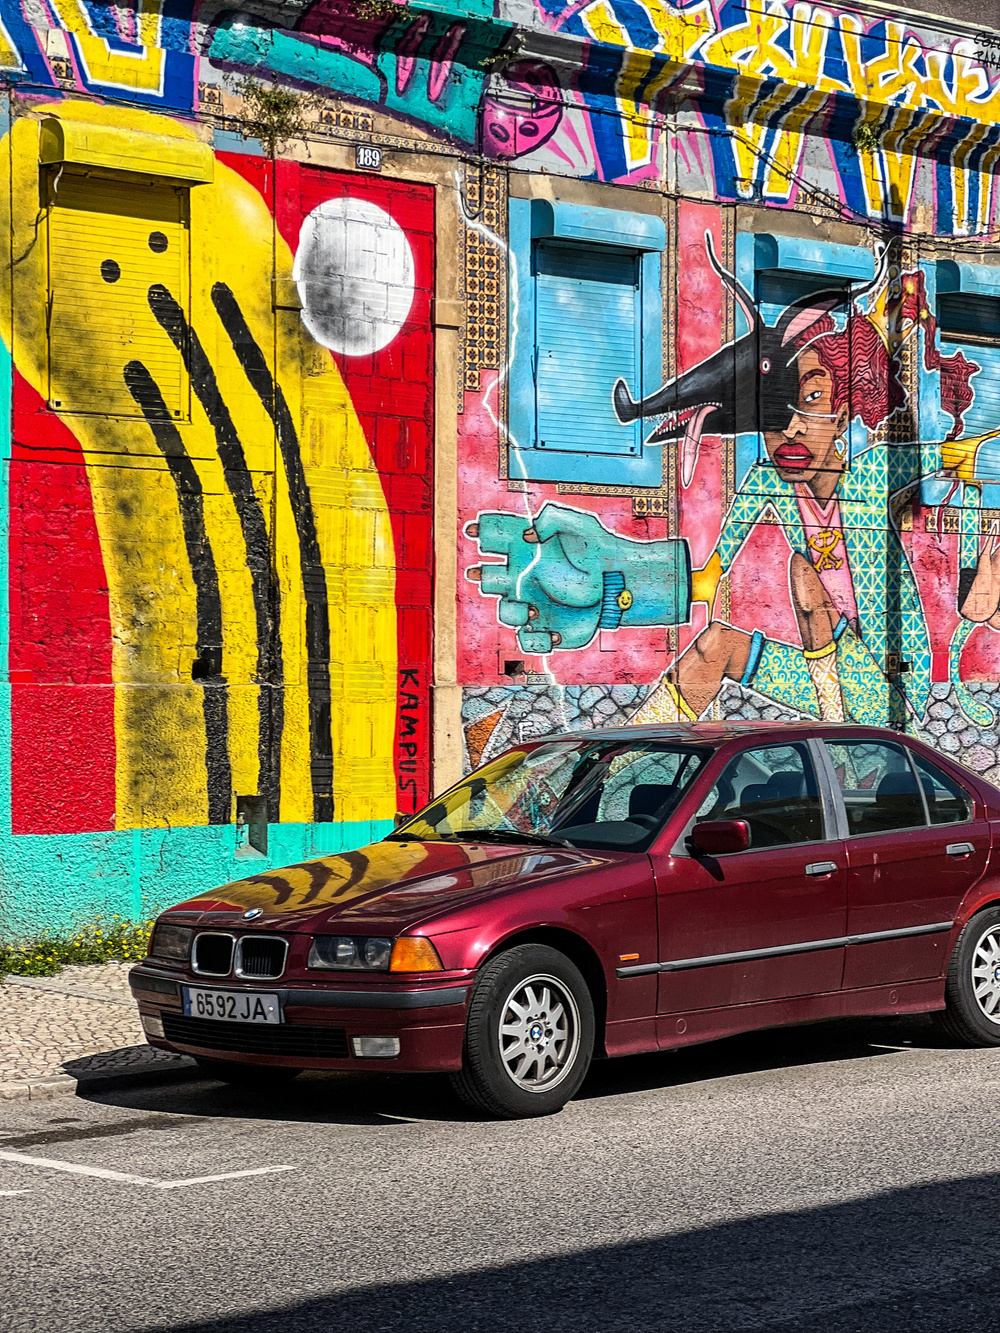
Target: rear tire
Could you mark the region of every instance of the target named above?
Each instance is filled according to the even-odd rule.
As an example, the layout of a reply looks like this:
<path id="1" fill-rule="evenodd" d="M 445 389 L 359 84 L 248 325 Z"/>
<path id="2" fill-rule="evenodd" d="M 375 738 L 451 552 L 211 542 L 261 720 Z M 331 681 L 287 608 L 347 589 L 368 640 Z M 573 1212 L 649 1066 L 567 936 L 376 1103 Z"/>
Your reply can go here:
<path id="1" fill-rule="evenodd" d="M 945 991 L 946 1009 L 936 1016 L 939 1027 L 956 1043 L 972 1047 L 1000 1047 L 1000 907 L 990 907 L 975 915 L 964 927 L 954 948 L 947 977 Z"/>
<path id="2" fill-rule="evenodd" d="M 201 1057 L 194 1057 L 199 1068 L 205 1076 L 233 1085 L 266 1088 L 291 1082 L 302 1070 L 295 1068 L 247 1064 Z"/>
<path id="3" fill-rule="evenodd" d="M 593 1000 L 581 972 L 566 956 L 544 945 L 527 944 L 513 948 L 489 961 L 481 970 L 472 996 L 466 1028 L 462 1070 L 450 1078 L 455 1091 L 471 1108 L 498 1118 L 526 1118 L 550 1114 L 561 1109 L 577 1092 L 588 1070 L 593 1052 L 595 1028 Z"/>

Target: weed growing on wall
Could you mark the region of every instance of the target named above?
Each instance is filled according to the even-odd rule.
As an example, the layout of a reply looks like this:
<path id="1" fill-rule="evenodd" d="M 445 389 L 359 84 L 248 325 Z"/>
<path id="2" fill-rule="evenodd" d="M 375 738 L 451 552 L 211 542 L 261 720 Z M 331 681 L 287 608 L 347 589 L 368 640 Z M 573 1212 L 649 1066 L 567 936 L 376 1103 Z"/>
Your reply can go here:
<path id="1" fill-rule="evenodd" d="M 0 975 L 49 976 L 59 973 L 66 965 L 91 965 L 114 961 L 136 962 L 145 956 L 153 922 L 132 923 L 114 915 L 109 921 L 99 920 L 70 934 L 54 935 L 46 934 L 24 944 L 0 944 Z"/>
<path id="2" fill-rule="evenodd" d="M 855 148 L 860 154 L 872 154 L 878 150 L 881 140 L 881 133 L 878 127 L 869 123 L 863 123 L 855 128 L 852 137 Z"/>
<path id="3" fill-rule="evenodd" d="M 240 131 L 244 139 L 254 138 L 260 141 L 268 156 L 273 158 L 277 151 L 302 138 L 314 127 L 316 116 L 324 100 L 316 94 L 302 94 L 286 88 L 267 84 L 249 76 L 232 81 L 233 92 L 243 99 Z"/>
<path id="4" fill-rule="evenodd" d="M 399 13 L 400 9 L 405 7 L 396 0 L 357 0 L 355 7 L 355 13 L 363 20 L 375 20 Z"/>
<path id="5" fill-rule="evenodd" d="M 489 69 L 499 72 L 504 67 L 519 59 L 527 45 L 525 37 L 519 33 L 515 33 L 500 51 L 479 61 L 480 68 Z"/>

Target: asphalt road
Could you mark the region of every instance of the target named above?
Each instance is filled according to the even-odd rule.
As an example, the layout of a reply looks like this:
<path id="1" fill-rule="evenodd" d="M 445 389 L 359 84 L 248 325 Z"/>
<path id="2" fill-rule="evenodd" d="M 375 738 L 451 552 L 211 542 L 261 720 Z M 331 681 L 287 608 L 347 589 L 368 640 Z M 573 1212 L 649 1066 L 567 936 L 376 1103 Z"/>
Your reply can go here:
<path id="1" fill-rule="evenodd" d="M 0 1106 L 0 1329 L 68 1333 L 181 1330 L 187 1333 L 390 1333 L 664 1331 L 807 1330 L 900 1333 L 997 1327 L 1000 1298 L 1000 1133 L 1000 1052 L 943 1048 L 924 1025 L 868 1022 L 819 1026 L 742 1038 L 686 1052 L 597 1064 L 579 1098 L 555 1118 L 497 1124 L 468 1116 L 440 1080 L 308 1075 L 276 1095 L 252 1095 L 205 1081 L 79 1099 Z"/>

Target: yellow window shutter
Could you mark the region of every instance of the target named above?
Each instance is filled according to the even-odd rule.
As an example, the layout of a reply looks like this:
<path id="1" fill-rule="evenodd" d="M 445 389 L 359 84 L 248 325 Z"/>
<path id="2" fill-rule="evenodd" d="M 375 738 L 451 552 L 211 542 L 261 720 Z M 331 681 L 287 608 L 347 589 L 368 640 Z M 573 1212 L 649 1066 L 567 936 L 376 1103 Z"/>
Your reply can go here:
<path id="1" fill-rule="evenodd" d="M 49 299 L 49 405 L 63 413 L 83 412 L 132 417 L 143 415 L 143 408 L 129 392 L 124 371 L 129 362 L 140 361 L 154 381 L 170 418 L 183 419 L 189 415 L 189 383 L 181 352 L 150 309 L 149 294 L 151 287 L 164 286 L 185 312 L 189 311 L 187 189 L 159 182 L 125 181 L 65 170 L 50 176 L 48 220 Z"/>

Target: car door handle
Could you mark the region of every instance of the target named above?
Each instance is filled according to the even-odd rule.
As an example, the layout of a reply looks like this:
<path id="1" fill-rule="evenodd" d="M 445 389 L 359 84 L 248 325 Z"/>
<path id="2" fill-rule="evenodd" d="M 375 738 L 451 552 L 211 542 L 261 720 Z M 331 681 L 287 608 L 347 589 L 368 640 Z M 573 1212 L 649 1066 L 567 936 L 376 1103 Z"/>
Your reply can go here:
<path id="1" fill-rule="evenodd" d="M 969 855 L 975 851 L 974 845 L 968 842 L 960 842 L 947 845 L 946 850 L 947 855 L 955 857 Z"/>
<path id="2" fill-rule="evenodd" d="M 821 876 L 831 874 L 837 871 L 838 867 L 833 861 L 824 861 L 815 863 L 808 864 L 805 869 L 805 873 L 810 876 Z"/>

